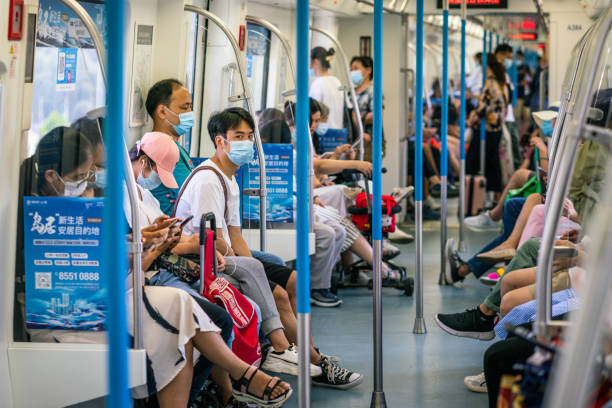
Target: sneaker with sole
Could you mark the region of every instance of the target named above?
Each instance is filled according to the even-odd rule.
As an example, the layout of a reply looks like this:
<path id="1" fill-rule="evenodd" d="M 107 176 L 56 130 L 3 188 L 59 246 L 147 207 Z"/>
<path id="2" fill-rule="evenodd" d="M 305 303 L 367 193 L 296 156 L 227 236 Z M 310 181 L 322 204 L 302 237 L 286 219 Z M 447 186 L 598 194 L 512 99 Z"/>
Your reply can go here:
<path id="1" fill-rule="evenodd" d="M 432 195 L 430 195 L 425 199 L 423 201 L 423 205 L 424 207 L 428 206 L 431 210 L 435 211 L 439 211 L 440 209 L 440 204 L 435 201 Z"/>
<path id="2" fill-rule="evenodd" d="M 339 297 L 335 295 L 328 289 L 311 289 L 310 303 L 316 306 L 323 307 L 336 307 L 341 305 L 342 301 Z"/>
<path id="3" fill-rule="evenodd" d="M 490 340 L 495 337 L 494 326 L 495 316 L 488 316 L 481 312 L 478 306 L 473 309 L 469 309 L 462 313 L 448 314 L 436 314 L 435 320 L 439 327 L 448 333 L 460 337 L 466 337 L 481 340 Z"/>
<path id="4" fill-rule="evenodd" d="M 340 358 L 336 356 L 330 355 L 325 354 L 320 351 L 319 348 L 315 347 L 315 349 L 319 355 L 323 358 L 325 358 L 332 362 L 336 364 L 340 362 Z"/>
<path id="5" fill-rule="evenodd" d="M 396 227 L 394 232 L 389 232 L 388 237 L 391 242 L 403 244 L 408 244 L 414 241 L 414 236 L 403 231 L 397 227 Z"/>
<path id="6" fill-rule="evenodd" d="M 487 274 L 480 277 L 479 280 L 482 283 L 488 286 L 495 286 L 500 277 L 498 273 L 496 272 L 492 272 L 494 273 Z"/>
<path id="7" fill-rule="evenodd" d="M 281 352 L 274 351 L 273 347 L 269 347 L 262 365 L 261 364 L 261 369 L 272 372 L 292 375 L 297 376 L 298 374 L 298 356 L 297 347 L 292 343 L 289 348 Z M 322 373 L 321 369 L 318 365 L 310 364 L 310 373 L 311 377 L 319 377 Z"/>
<path id="8" fill-rule="evenodd" d="M 447 283 L 451 284 L 462 281 L 466 278 L 459 276 L 458 272 L 460 267 L 465 263 L 459 256 L 457 250 L 456 241 L 452 238 L 448 238 L 445 249 L 446 255 L 446 259 L 445 276 Z"/>
<path id="9" fill-rule="evenodd" d="M 395 200 L 398 204 L 404 199 L 413 193 L 415 187 L 411 186 L 406 186 L 408 187 L 399 187 L 393 188 L 392 193 L 392 195 Z"/>
<path id="10" fill-rule="evenodd" d="M 423 219 L 424 220 L 439 220 L 440 218 L 440 212 L 432 209 L 432 208 L 427 205 L 425 205 L 424 204 L 422 213 Z"/>
<path id="11" fill-rule="evenodd" d="M 484 372 L 480 373 L 480 374 L 472 376 L 466 376 L 464 379 L 464 385 L 471 391 L 479 393 L 487 393 L 488 391 Z"/>
<path id="12" fill-rule="evenodd" d="M 475 231 L 479 231 L 498 230 L 502 227 L 502 221 L 493 221 L 490 216 L 489 211 L 487 211 L 474 216 L 466 217 L 464 221 L 464 225 L 471 230 Z"/>
<path id="13" fill-rule="evenodd" d="M 322 356 L 319 365 L 322 371 L 322 375 L 312 378 L 312 382 L 314 385 L 331 388 L 342 389 L 346 390 L 354 387 L 362 383 L 363 379 L 362 375 L 358 373 L 350 371 L 340 366 L 324 356 Z"/>

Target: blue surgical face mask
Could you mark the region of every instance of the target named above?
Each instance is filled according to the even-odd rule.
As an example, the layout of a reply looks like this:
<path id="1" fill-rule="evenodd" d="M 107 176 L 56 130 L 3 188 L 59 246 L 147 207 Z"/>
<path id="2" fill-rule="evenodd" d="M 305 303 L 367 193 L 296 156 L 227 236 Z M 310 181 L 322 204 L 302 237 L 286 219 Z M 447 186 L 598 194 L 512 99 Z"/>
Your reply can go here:
<path id="1" fill-rule="evenodd" d="M 553 122 L 551 121 L 544 121 L 543 123 L 542 121 L 541 129 L 544 136 L 551 136 L 553 132 L 554 127 L 553 126 Z"/>
<path id="2" fill-rule="evenodd" d="M 509 59 L 505 59 L 503 63 L 505 69 L 507 70 L 511 68 L 513 64 L 513 61 Z"/>
<path id="3" fill-rule="evenodd" d="M 320 136 L 322 136 L 326 134 L 329 129 L 329 125 L 326 123 L 319 123 L 319 124 L 316 130 L 314 131 Z"/>
<path id="4" fill-rule="evenodd" d="M 142 187 L 147 190 L 152 190 L 156 188 L 162 184 L 162 182 L 158 175 L 156 171 L 152 170 L 149 176 L 145 178 L 142 174 L 142 169 L 137 178 L 137 183 Z"/>
<path id="5" fill-rule="evenodd" d="M 240 167 L 247 164 L 253 160 L 254 156 L 253 142 L 248 140 L 244 141 L 230 141 L 230 151 L 231 152 L 227 153 L 229 159 L 236 165 Z"/>
<path id="6" fill-rule="evenodd" d="M 312 68 L 310 68 L 309 71 L 309 76 L 312 77 L 316 77 L 316 74 L 314 69 Z"/>
<path id="7" fill-rule="evenodd" d="M 106 169 L 102 169 L 95 172 L 95 180 L 93 184 L 98 188 L 102 189 L 106 188 L 107 184 L 107 177 Z"/>
<path id="8" fill-rule="evenodd" d="M 296 144 L 297 138 L 296 130 L 294 127 L 291 131 L 291 139 L 292 143 Z"/>
<path id="9" fill-rule="evenodd" d="M 179 124 L 177 125 L 170 123 L 173 127 L 177 134 L 180 136 L 186 133 L 193 127 L 194 121 L 194 115 L 192 111 L 179 114 L 177 114 L 169 109 L 168 110 L 173 113 L 179 117 Z"/>
<path id="10" fill-rule="evenodd" d="M 362 72 L 359 70 L 354 70 L 352 71 L 351 72 L 351 80 L 355 86 L 359 86 L 364 80 L 364 78 Z"/>

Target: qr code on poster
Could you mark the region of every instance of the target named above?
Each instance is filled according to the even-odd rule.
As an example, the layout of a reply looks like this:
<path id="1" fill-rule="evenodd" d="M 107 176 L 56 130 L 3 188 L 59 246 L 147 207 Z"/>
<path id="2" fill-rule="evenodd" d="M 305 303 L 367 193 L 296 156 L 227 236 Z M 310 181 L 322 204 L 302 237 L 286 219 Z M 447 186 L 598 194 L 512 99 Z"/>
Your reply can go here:
<path id="1" fill-rule="evenodd" d="M 52 289 L 52 274 L 48 272 L 36 272 L 35 275 L 35 289 Z"/>

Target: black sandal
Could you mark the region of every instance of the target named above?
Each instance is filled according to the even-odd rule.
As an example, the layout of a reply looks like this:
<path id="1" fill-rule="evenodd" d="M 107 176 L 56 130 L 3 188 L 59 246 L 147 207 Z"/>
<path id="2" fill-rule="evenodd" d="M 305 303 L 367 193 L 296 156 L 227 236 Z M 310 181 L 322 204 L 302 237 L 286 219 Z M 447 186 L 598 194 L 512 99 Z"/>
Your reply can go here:
<path id="1" fill-rule="evenodd" d="M 237 401 L 256 404 L 261 407 L 270 408 L 280 407 L 292 394 L 293 390 L 290 388 L 274 399 L 271 399 L 271 396 L 274 391 L 283 381 L 277 377 L 272 377 L 267 384 L 261 397 L 249 392 L 249 387 L 252 380 L 259 370 L 253 366 L 249 366 L 242 375 L 240 379 L 236 380 L 230 377 L 232 384 L 232 394 Z M 249 379 L 245 376 L 250 373 Z"/>

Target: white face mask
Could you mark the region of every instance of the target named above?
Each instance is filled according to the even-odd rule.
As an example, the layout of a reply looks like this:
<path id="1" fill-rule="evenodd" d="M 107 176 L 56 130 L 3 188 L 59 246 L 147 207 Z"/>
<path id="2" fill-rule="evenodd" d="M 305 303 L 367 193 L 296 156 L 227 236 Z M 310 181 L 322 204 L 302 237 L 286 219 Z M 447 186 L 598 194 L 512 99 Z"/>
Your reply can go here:
<path id="1" fill-rule="evenodd" d="M 87 187 L 88 183 L 87 182 L 87 178 L 75 182 L 65 181 L 58 174 L 58 178 L 64 185 L 64 192 L 63 197 L 78 197 L 82 195 L 85 191 Z M 60 195 L 57 189 L 56 192 Z"/>

